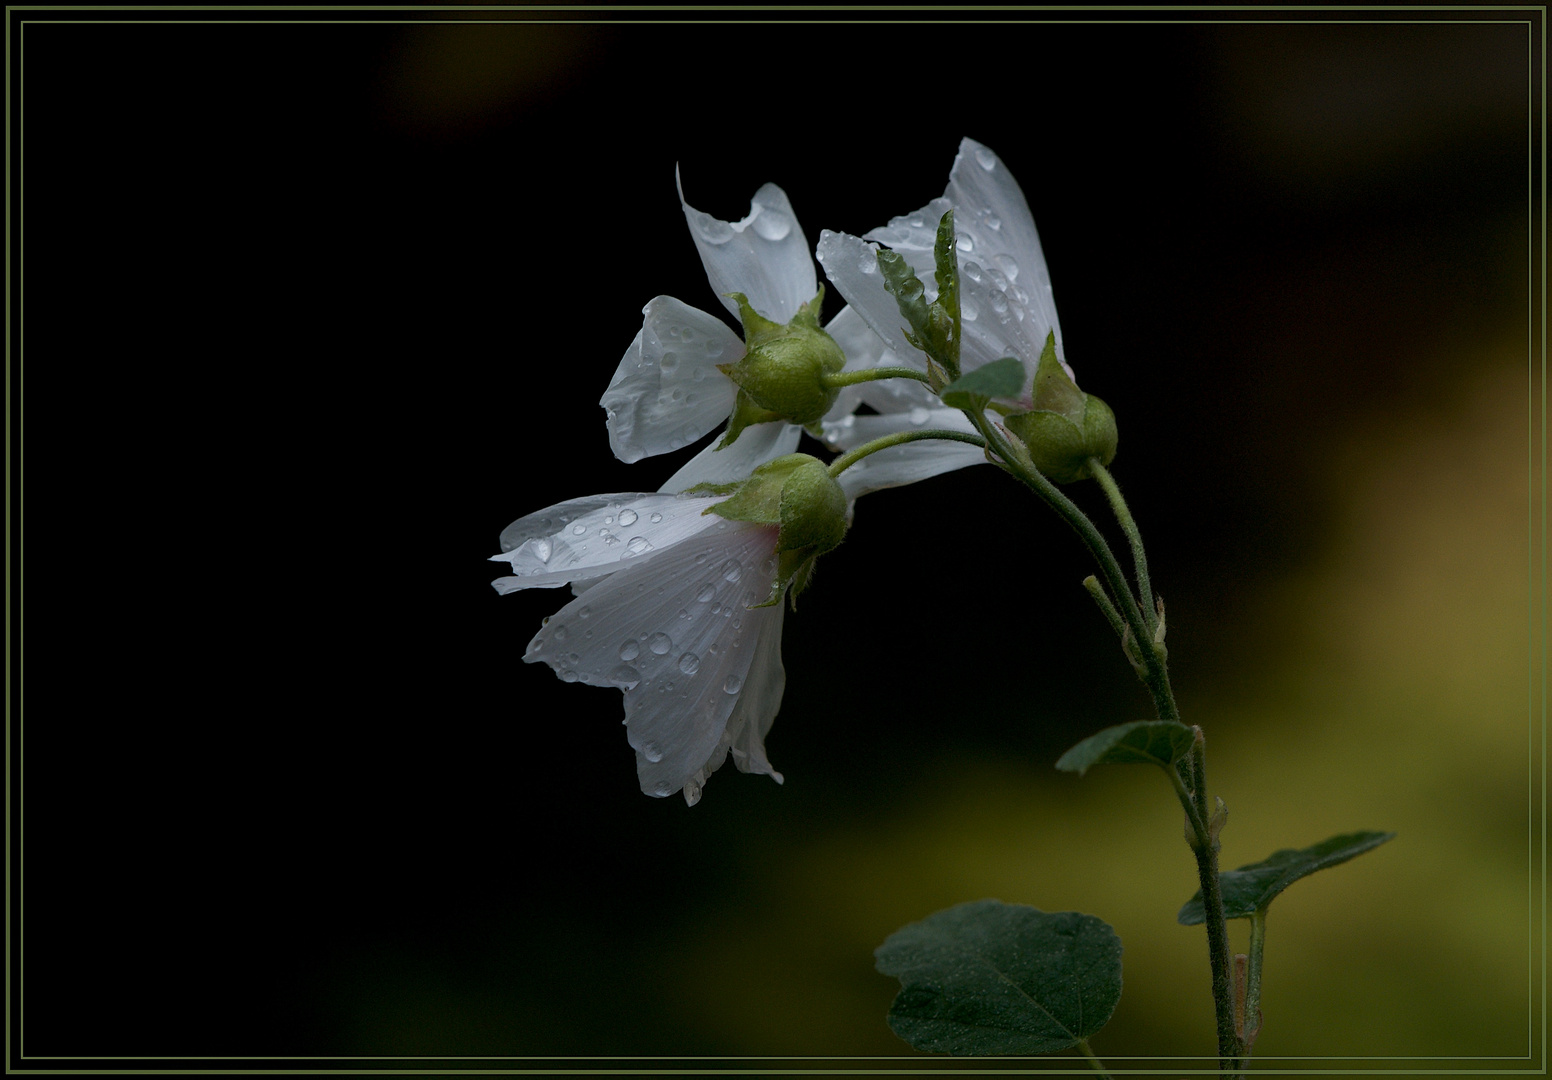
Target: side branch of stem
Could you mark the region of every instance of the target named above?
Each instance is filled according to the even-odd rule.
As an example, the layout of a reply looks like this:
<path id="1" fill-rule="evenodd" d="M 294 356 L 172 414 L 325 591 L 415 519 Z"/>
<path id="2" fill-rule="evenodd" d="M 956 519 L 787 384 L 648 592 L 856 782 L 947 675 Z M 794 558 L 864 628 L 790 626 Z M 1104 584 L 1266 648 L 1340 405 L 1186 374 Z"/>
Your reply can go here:
<path id="1" fill-rule="evenodd" d="M 949 429 L 921 429 L 891 433 L 853 448 L 831 462 L 827 470 L 832 479 L 837 478 L 843 471 L 870 454 L 894 446 L 916 441 L 933 439 L 963 442 L 985 448 L 986 444 L 982 437 L 971 433 Z"/>

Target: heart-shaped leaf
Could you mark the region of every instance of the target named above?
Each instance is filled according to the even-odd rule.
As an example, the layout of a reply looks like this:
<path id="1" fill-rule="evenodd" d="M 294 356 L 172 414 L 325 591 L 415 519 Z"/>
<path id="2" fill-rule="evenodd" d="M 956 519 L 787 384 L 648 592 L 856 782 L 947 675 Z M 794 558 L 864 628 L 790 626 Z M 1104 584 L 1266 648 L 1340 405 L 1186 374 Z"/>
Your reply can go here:
<path id="1" fill-rule="evenodd" d="M 1046 913 L 1032 907 L 985 900 L 948 908 L 893 933 L 875 953 L 879 972 L 898 977 L 902 985 L 887 1018 L 894 1033 L 919 1050 L 962 1055 L 1051 1053 L 1066 1049 L 1100 1029 L 1110 1019 L 1121 993 L 1121 943 L 1111 927 L 1098 918 L 1074 912 Z"/>
<path id="2" fill-rule="evenodd" d="M 1265 860 L 1222 873 L 1220 878 L 1226 918 L 1250 917 L 1257 909 L 1263 909 L 1279 894 L 1294 882 L 1319 870 L 1342 863 L 1373 849 L 1393 838 L 1394 832 L 1364 831 L 1334 836 L 1318 844 L 1302 849 L 1285 849 L 1277 851 Z M 1176 920 L 1183 925 L 1198 925 L 1206 920 L 1200 889 L 1180 910 Z"/>
<path id="3" fill-rule="evenodd" d="M 1057 769 L 1083 774 L 1093 765 L 1103 763 L 1135 763 L 1154 764 L 1168 768 L 1188 753 L 1194 740 L 1194 733 L 1191 728 L 1174 721 L 1140 721 L 1107 728 L 1072 747 L 1056 763 Z"/>

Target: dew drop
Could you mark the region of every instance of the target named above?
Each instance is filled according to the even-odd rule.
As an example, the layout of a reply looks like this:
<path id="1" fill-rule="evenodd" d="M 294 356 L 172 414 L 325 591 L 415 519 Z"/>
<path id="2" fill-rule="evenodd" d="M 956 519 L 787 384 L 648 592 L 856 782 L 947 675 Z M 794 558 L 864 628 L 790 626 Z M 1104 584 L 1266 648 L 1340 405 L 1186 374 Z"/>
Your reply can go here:
<path id="1" fill-rule="evenodd" d="M 553 633 L 554 640 L 558 642 L 566 640 L 567 635 L 567 631 L 564 625 L 557 625 Z"/>
<path id="2" fill-rule="evenodd" d="M 672 374 L 676 369 L 678 365 L 679 359 L 676 352 L 670 350 L 663 353 L 660 359 L 659 364 L 661 371 L 665 374 Z"/>
<path id="3" fill-rule="evenodd" d="M 991 306 L 996 313 L 1000 315 L 1005 314 L 1008 309 L 1008 305 L 1007 300 L 1004 294 L 999 292 L 992 295 Z"/>
<path id="4" fill-rule="evenodd" d="M 974 153 L 977 162 L 983 170 L 990 172 L 995 169 L 997 162 L 995 155 L 985 147 L 978 147 Z"/>
<path id="5" fill-rule="evenodd" d="M 911 423 L 918 426 L 925 425 L 930 417 L 930 413 L 927 408 L 920 406 L 915 406 L 910 410 L 909 417 Z"/>
<path id="6" fill-rule="evenodd" d="M 585 525 L 579 523 L 573 526 L 572 531 L 573 535 L 581 536 L 585 534 L 587 530 Z"/>
<path id="7" fill-rule="evenodd" d="M 729 224 L 701 211 L 690 210 L 689 217 L 693 227 L 703 241 L 713 245 L 720 245 L 729 241 L 733 235 L 733 230 Z"/>
<path id="8" fill-rule="evenodd" d="M 859 257 L 857 266 L 859 271 L 865 275 L 870 275 L 877 272 L 877 257 L 873 249 L 869 248 Z"/>
<path id="9" fill-rule="evenodd" d="M 636 512 L 627 508 L 621 512 L 618 518 L 619 525 L 627 527 L 633 524 L 638 520 L 638 516 Z"/>
<path id="10" fill-rule="evenodd" d="M 956 240 L 956 246 L 959 251 L 967 253 L 974 249 L 974 242 L 972 237 L 966 233 L 960 233 Z"/>
<path id="11" fill-rule="evenodd" d="M 684 789 L 684 794 L 687 804 L 692 807 L 696 805 L 700 800 L 702 792 L 702 786 L 693 780 L 687 780 Z"/>
<path id="12" fill-rule="evenodd" d="M 742 680 L 737 674 L 729 676 L 723 685 L 724 692 L 728 694 L 737 694 L 740 690 L 742 686 Z"/>
<path id="13" fill-rule="evenodd" d="M 712 599 L 715 593 L 714 586 L 708 583 L 702 587 L 697 596 L 698 601 L 703 603 L 708 602 Z"/>
<path id="14" fill-rule="evenodd" d="M 742 568 L 736 561 L 730 560 L 722 568 L 723 577 L 730 582 L 736 582 L 741 578 Z"/>
<path id="15" fill-rule="evenodd" d="M 610 682 L 626 689 L 633 688 L 640 680 L 640 674 L 636 669 L 627 664 L 622 664 L 613 669 L 608 676 Z"/>
<path id="16" fill-rule="evenodd" d="M 578 681 L 580 676 L 575 670 L 568 669 L 560 672 L 559 676 L 562 681 L 568 683 L 574 683 Z"/>
<path id="17" fill-rule="evenodd" d="M 968 322 L 973 322 L 976 318 L 978 314 L 978 306 L 970 296 L 962 296 L 960 303 L 962 320 Z"/>
<path id="18" fill-rule="evenodd" d="M 791 218 L 783 212 L 767 207 L 761 207 L 760 212 L 755 215 L 752 224 L 754 231 L 763 239 L 774 242 L 782 240 L 791 232 L 792 226 Z"/>
<path id="19" fill-rule="evenodd" d="M 668 781 L 658 781 L 653 788 L 652 794 L 656 797 L 666 797 L 673 792 Z"/>
<path id="20" fill-rule="evenodd" d="M 672 647 L 672 640 L 665 634 L 660 632 L 652 635 L 646 643 L 653 654 L 661 656 L 669 652 Z"/>
<path id="21" fill-rule="evenodd" d="M 660 762 L 664 755 L 660 747 L 656 743 L 648 742 L 641 747 L 642 754 L 648 762 L 655 763 Z"/>
<path id="22" fill-rule="evenodd" d="M 613 515 L 608 515 L 604 520 L 604 526 L 612 525 L 615 523 L 615 519 Z"/>
<path id="23" fill-rule="evenodd" d="M 979 282 L 982 277 L 982 269 L 979 264 L 973 261 L 965 261 L 962 265 L 962 271 L 965 277 L 975 282 Z"/>
<path id="24" fill-rule="evenodd" d="M 662 514 L 654 511 L 649 517 L 649 522 L 655 524 L 660 523 L 663 519 Z"/>
<path id="25" fill-rule="evenodd" d="M 1004 274 L 1009 282 L 1016 280 L 1020 271 L 1019 267 L 1014 259 L 1006 255 L 996 255 L 992 261 L 995 266 Z"/>
<path id="26" fill-rule="evenodd" d="M 627 544 L 627 551 L 630 556 L 638 555 L 646 551 L 651 550 L 652 546 L 644 537 L 637 536 L 632 538 Z"/>
<path id="27" fill-rule="evenodd" d="M 634 659 L 640 654 L 640 649 L 639 642 L 635 639 L 629 639 L 620 646 L 619 653 L 619 658 L 624 661 L 629 661 Z"/>
<path id="28" fill-rule="evenodd" d="M 683 619 L 689 619 L 689 614 L 686 609 L 681 609 L 678 614 L 678 618 Z"/>
<path id="29" fill-rule="evenodd" d="M 698 669 L 700 661 L 699 657 L 693 653 L 685 653 L 679 658 L 678 665 L 680 671 L 687 675 L 694 674 Z"/>
<path id="30" fill-rule="evenodd" d="M 552 546 L 549 540 L 544 538 L 536 538 L 532 544 L 532 550 L 535 556 L 542 562 L 547 562 L 552 554 Z"/>
<path id="31" fill-rule="evenodd" d="M 983 219 L 984 223 L 990 230 L 995 231 L 1000 230 L 1001 221 L 996 215 L 989 214 Z"/>
<path id="32" fill-rule="evenodd" d="M 578 618 L 585 619 L 591 616 L 591 610 L 589 606 L 584 606 L 577 611 Z"/>

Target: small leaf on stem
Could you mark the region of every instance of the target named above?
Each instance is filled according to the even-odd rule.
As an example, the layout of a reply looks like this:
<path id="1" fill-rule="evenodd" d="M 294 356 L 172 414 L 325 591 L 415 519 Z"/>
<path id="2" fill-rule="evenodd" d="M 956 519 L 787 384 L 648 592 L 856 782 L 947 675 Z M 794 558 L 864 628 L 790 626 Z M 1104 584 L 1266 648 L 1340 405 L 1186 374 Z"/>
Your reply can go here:
<path id="1" fill-rule="evenodd" d="M 1074 912 L 1046 913 L 1032 907 L 985 900 L 957 905 L 896 931 L 875 953 L 879 972 L 898 977 L 903 985 L 887 1016 L 892 1031 L 918 1050 L 960 1055 L 1041 1054 L 1066 1050 L 1100 1029 L 1110 1019 L 1121 993 L 1121 943 L 1111 927 L 1098 918 Z"/>
<path id="2" fill-rule="evenodd" d="M 1013 357 L 1005 357 L 975 369 L 945 387 L 939 395 L 944 403 L 954 408 L 984 409 L 992 398 L 1017 398 L 1022 391 L 1026 375 L 1022 362 Z"/>
<path id="3" fill-rule="evenodd" d="M 1302 849 L 1282 849 L 1260 862 L 1247 865 L 1221 874 L 1224 915 L 1229 918 L 1246 918 L 1267 907 L 1273 899 L 1294 882 L 1319 870 L 1342 863 L 1373 849 L 1393 838 L 1394 832 L 1364 831 L 1334 836 L 1318 844 Z M 1183 925 L 1200 925 L 1205 918 L 1202 896 L 1199 890 L 1180 910 L 1176 920 Z"/>
<path id="4" fill-rule="evenodd" d="M 1068 750 L 1055 765 L 1060 770 L 1083 774 L 1094 765 L 1104 763 L 1133 763 L 1154 764 L 1167 769 L 1183 758 L 1190 751 L 1195 735 L 1191 728 L 1174 721 L 1139 721 L 1105 729 Z"/>

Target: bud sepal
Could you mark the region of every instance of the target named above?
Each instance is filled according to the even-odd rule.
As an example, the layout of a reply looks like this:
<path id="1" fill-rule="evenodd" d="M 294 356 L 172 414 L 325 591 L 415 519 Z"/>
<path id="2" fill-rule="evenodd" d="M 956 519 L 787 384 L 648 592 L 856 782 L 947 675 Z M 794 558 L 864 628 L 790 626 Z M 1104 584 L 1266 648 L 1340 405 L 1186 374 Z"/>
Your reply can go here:
<path id="1" fill-rule="evenodd" d="M 1113 411 L 1098 396 L 1081 392 L 1056 357 L 1054 332 L 1048 335 L 1033 382 L 1033 410 L 1008 416 L 1004 424 L 1026 445 L 1032 464 L 1045 476 L 1058 483 L 1073 482 L 1090 477 L 1089 459 L 1097 459 L 1101 465 L 1108 466 L 1115 456 L 1119 436 Z"/>
<path id="2" fill-rule="evenodd" d="M 834 405 L 840 389 L 826 384 L 826 376 L 838 373 L 845 367 L 845 356 L 839 345 L 821 327 L 818 316 L 824 292 L 822 286 L 816 296 L 801 307 L 788 324 L 778 324 L 754 311 L 743 293 L 727 293 L 738 305 L 745 332 L 746 353 L 737 363 L 717 365 L 739 388 L 738 402 L 722 446 L 729 445 L 748 424 L 782 420 L 801 426 L 815 425 Z"/>

